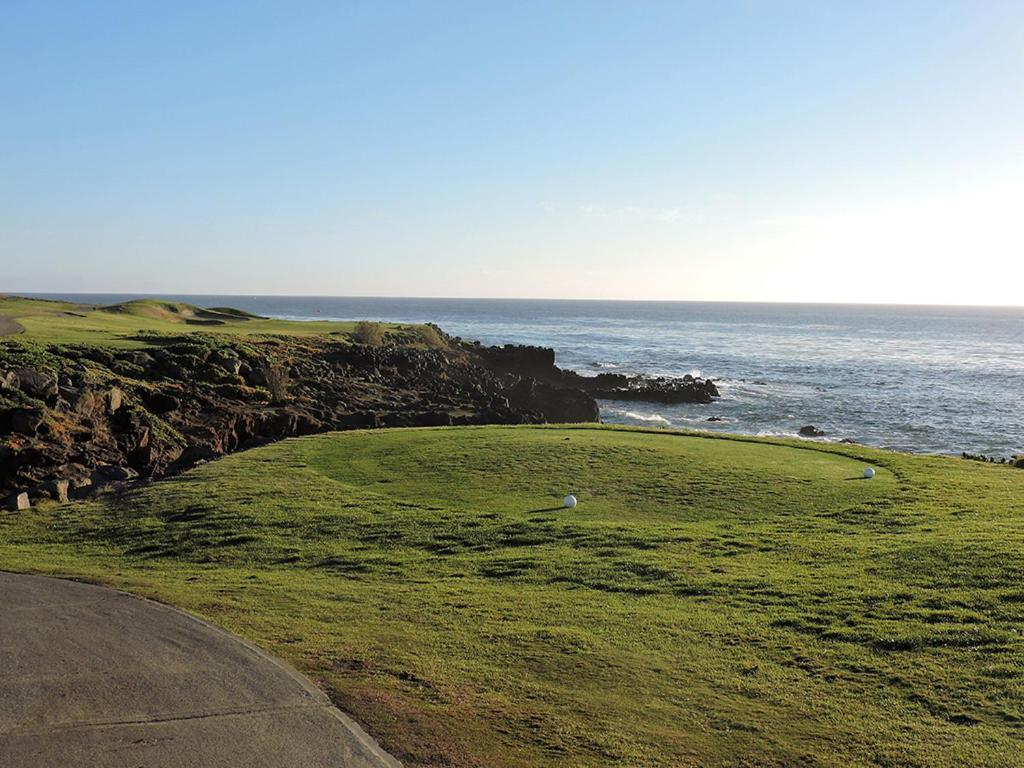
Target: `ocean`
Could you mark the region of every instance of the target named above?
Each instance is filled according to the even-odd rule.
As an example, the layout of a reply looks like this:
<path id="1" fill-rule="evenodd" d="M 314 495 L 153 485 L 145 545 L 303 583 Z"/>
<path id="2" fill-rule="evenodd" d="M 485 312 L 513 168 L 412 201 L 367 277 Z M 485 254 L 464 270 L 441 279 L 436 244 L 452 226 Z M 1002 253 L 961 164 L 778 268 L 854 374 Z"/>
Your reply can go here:
<path id="1" fill-rule="evenodd" d="M 904 451 L 956 454 L 965 451 L 1002 457 L 1024 452 L 1024 308 L 540 300 L 510 300 L 176 295 L 163 297 L 208 306 L 233 306 L 260 314 L 293 319 L 361 319 L 436 323 L 447 332 L 488 344 L 521 343 L 554 347 L 559 365 L 585 373 L 607 371 L 681 376 L 688 373 L 715 379 L 723 396 L 710 406 L 601 402 L 605 422 L 789 437 L 809 423 L 825 431 L 827 440 L 847 440 Z M 59 297 L 107 304 L 133 297 L 123 295 L 63 295 Z"/>

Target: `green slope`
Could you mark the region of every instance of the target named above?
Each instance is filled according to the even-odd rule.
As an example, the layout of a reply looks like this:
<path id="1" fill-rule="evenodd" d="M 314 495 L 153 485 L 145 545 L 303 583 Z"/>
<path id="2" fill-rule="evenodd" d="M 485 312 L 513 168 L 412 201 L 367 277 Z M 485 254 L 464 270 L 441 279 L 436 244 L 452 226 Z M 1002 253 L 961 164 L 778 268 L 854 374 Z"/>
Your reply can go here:
<path id="1" fill-rule="evenodd" d="M 153 299 L 138 300 L 108 306 L 88 305 L 11 296 L 0 297 L 0 338 L 60 344 L 72 343 L 124 347 L 144 347 L 148 341 L 139 334 L 176 334 L 203 332 L 244 336 L 267 335 L 312 336 L 340 335 L 349 336 L 357 326 L 355 322 L 310 321 L 303 322 L 263 318 L 230 307 L 202 308 L 186 304 Z M 392 332 L 398 331 L 402 326 L 388 325 Z M 5 333 L 5 325 L 11 329 Z"/>
<path id="2" fill-rule="evenodd" d="M 248 637 L 311 675 L 408 766 L 895 766 L 1024 765 L 1024 471 L 951 459 L 900 455 L 851 446 L 836 447 L 601 428 L 486 428 L 347 432 L 293 440 L 219 460 L 168 481 L 96 501 L 5 516 L 0 523 L 0 568 L 76 575 L 169 601 Z M 556 506 L 565 492 L 576 491 L 581 505 L 571 512 Z M 873 481 L 858 479 L 868 461 L 880 471 Z"/>

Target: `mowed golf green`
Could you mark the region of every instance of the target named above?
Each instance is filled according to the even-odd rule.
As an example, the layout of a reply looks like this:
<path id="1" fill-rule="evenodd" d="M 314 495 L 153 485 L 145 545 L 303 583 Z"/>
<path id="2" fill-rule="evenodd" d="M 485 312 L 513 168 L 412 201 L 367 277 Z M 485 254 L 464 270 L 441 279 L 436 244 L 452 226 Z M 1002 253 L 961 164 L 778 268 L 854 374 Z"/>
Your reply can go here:
<path id="1" fill-rule="evenodd" d="M 604 428 L 486 427 L 341 433 L 296 439 L 224 458 L 169 480 L 98 500 L 0 516 L 0 569 L 65 574 L 113 585 L 180 606 L 255 641 L 313 677 L 395 755 L 410 766 L 1006 766 L 1024 765 L 1024 471 L 956 459 L 902 455 L 863 448 Z M 559 508 L 568 491 L 581 500 L 574 511 Z M 868 463 L 879 471 L 873 480 L 860 479 Z"/>

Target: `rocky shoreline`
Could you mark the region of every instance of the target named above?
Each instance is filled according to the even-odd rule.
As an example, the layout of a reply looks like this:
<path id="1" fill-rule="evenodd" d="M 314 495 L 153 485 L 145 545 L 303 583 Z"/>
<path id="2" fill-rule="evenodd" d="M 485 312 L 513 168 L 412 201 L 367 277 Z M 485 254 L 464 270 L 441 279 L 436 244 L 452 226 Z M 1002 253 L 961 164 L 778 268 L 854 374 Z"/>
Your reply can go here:
<path id="1" fill-rule="evenodd" d="M 427 343 L 374 345 L 324 338 L 273 337 L 255 339 L 204 334 L 147 337 L 145 349 L 122 350 L 101 345 L 34 345 L 5 340 L 0 347 L 0 500 L 16 510 L 43 498 L 64 501 L 115 484 L 173 474 L 204 460 L 287 437 L 347 429 L 410 426 L 595 422 L 600 418 L 597 399 L 639 400 L 660 403 L 709 403 L 719 394 L 712 381 L 603 374 L 591 377 L 557 368 L 552 349 L 522 346 L 485 347 L 434 331 Z"/>

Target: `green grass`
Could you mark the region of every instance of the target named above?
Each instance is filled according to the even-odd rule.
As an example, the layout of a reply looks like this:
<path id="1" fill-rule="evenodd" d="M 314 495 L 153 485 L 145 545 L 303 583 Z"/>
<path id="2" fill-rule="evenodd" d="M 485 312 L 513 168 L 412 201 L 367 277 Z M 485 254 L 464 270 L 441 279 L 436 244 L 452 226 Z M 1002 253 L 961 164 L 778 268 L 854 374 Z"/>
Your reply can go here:
<path id="1" fill-rule="evenodd" d="M 262 318 L 231 308 L 204 309 L 187 304 L 151 299 L 139 300 L 108 306 L 84 306 L 71 303 L 0 295 L 0 317 L 13 318 L 25 331 L 5 338 L 59 344 L 91 344 L 127 348 L 148 346 L 149 342 L 139 334 L 180 334 L 205 332 L 236 336 L 342 336 L 349 339 L 356 327 L 356 322 L 313 321 L 305 322 Z M 388 332 L 398 337 L 404 333 L 417 332 L 419 327 L 384 324 Z"/>
<path id="2" fill-rule="evenodd" d="M 292 440 L 230 457 L 124 495 L 0 517 L 0 569 L 75 575 L 173 603 L 245 636 L 308 673 L 408 766 L 1024 766 L 1024 472 L 1005 467 L 836 446 L 601 428 L 484 428 L 346 432 Z M 581 506 L 569 512 L 556 506 L 566 491 L 577 492 Z M 866 461 L 880 470 L 873 481 L 858 479 Z"/>

